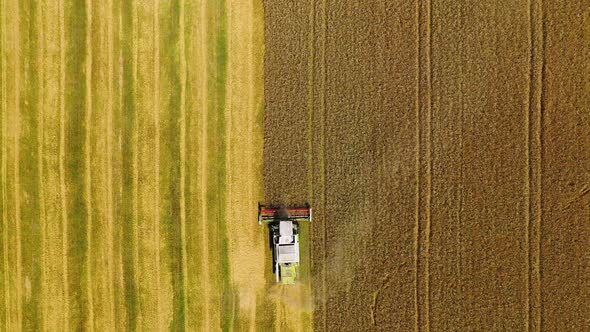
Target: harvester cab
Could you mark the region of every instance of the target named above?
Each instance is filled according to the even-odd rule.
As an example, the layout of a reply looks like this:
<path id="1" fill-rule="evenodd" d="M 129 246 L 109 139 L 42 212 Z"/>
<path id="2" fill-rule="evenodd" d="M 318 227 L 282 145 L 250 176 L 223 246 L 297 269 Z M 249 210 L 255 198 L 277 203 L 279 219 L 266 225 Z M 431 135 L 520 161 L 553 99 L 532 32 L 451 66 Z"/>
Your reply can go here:
<path id="1" fill-rule="evenodd" d="M 273 271 L 276 276 L 276 281 L 283 284 L 294 284 L 297 277 L 300 260 L 299 241 L 299 221 L 312 221 L 312 211 L 309 206 L 293 208 L 279 207 L 271 207 L 259 206 L 259 224 L 267 224 L 269 228 L 270 245 L 273 253 Z"/>

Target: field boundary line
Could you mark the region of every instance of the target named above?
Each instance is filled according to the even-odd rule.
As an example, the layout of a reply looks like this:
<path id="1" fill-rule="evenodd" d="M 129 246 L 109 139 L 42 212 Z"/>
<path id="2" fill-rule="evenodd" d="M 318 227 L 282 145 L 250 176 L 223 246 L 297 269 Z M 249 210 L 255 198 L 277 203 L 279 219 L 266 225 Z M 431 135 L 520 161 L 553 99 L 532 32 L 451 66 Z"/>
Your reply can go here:
<path id="1" fill-rule="evenodd" d="M 61 211 L 62 231 L 62 260 L 64 291 L 63 307 L 64 315 L 64 330 L 68 331 L 70 318 L 69 309 L 69 289 L 68 266 L 68 230 L 67 228 L 69 223 L 67 211 L 67 192 L 65 180 L 65 131 L 66 122 L 65 105 L 65 69 L 66 65 L 65 56 L 65 17 L 64 0 L 59 0 L 59 16 L 60 50 L 60 64 L 59 93 L 60 130 L 59 147 L 59 171 Z"/>
<path id="2" fill-rule="evenodd" d="M 183 303 L 183 320 L 184 328 L 188 329 L 188 295 L 187 291 L 188 283 L 188 266 L 187 251 L 186 228 L 186 136 L 186 92 L 187 70 L 185 35 L 185 0 L 180 0 L 179 27 L 180 79 L 180 155 L 180 220 L 181 234 L 182 268 L 183 287 L 182 291 Z"/>
<path id="3" fill-rule="evenodd" d="M 88 321 L 89 331 L 94 331 L 94 305 L 93 292 L 92 269 L 92 226 L 93 222 L 92 215 L 92 183 L 91 154 L 91 139 L 92 109 L 93 105 L 92 100 L 92 66 L 93 62 L 92 49 L 92 39 L 91 41 L 93 20 L 92 4 L 91 0 L 86 0 L 86 42 L 86 57 L 85 62 L 86 69 L 85 76 L 86 85 L 85 126 L 85 146 L 84 150 L 85 158 L 85 186 L 86 216 L 87 220 L 86 231 L 87 242 L 86 259 L 86 277 L 87 281 L 86 290 L 88 298 Z"/>
<path id="4" fill-rule="evenodd" d="M 114 8 L 113 4 L 113 0 L 108 0 L 107 5 L 107 19 L 108 23 L 107 30 L 108 67 L 107 82 L 108 97 L 107 128 L 107 215 L 109 244 L 107 261 L 108 267 L 108 274 L 109 282 L 108 286 L 110 305 L 111 320 L 109 324 L 114 331 L 116 328 L 116 310 L 114 278 L 114 253 L 113 249 L 115 245 L 114 238 L 113 194 L 113 157 L 112 148 L 113 130 L 114 94 L 113 81 L 115 78 L 113 59 L 114 48 L 113 43 L 113 23 L 114 25 L 113 12 Z"/>
<path id="5" fill-rule="evenodd" d="M 159 38 L 160 34 L 159 19 L 159 0 L 153 0 L 153 24 L 154 60 L 153 76 L 154 82 L 153 105 L 155 132 L 155 156 L 154 160 L 155 166 L 155 180 L 156 184 L 155 193 L 155 209 L 154 224 L 155 228 L 154 237 L 156 248 L 155 256 L 156 264 L 156 281 L 157 321 L 158 329 L 162 329 L 162 323 L 161 318 L 162 314 L 161 307 L 161 292 L 160 281 L 161 276 L 160 237 L 160 121 L 159 108 L 160 86 L 160 47 Z"/>

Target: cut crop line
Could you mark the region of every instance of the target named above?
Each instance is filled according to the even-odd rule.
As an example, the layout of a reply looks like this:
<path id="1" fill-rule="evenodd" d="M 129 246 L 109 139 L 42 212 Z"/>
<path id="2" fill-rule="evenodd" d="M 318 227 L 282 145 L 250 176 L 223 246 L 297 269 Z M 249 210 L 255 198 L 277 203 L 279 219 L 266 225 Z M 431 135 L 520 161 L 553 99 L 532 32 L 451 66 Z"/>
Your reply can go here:
<path id="1" fill-rule="evenodd" d="M 18 63 L 17 68 L 14 72 L 15 87 L 15 104 L 14 143 L 14 179 L 15 213 L 16 250 L 16 301 L 17 327 L 22 328 L 22 313 L 23 309 L 22 304 L 22 259 L 21 236 L 21 222 L 20 199 L 20 125 L 20 111 L 21 113 L 20 102 L 21 93 L 20 88 L 21 81 L 20 74 L 20 63 L 21 59 L 20 50 L 20 9 L 18 5 L 16 6 L 16 19 L 17 23 L 15 28 L 15 37 L 17 45 L 14 46 L 16 63 Z"/>
<path id="2" fill-rule="evenodd" d="M 326 58 L 327 20 L 327 0 L 322 0 L 322 43 L 321 78 L 321 94 L 320 98 L 321 102 L 321 115 L 322 119 L 321 124 L 321 141 L 322 155 L 320 164 L 321 170 L 322 198 L 321 196 L 322 206 L 322 241 L 323 245 L 322 290 L 322 302 L 323 324 L 323 330 L 327 332 L 327 285 L 326 281 L 327 277 L 327 250 L 326 245 L 327 239 L 326 214 L 326 167 L 325 163 L 326 157 L 326 97 L 325 93 L 326 79 Z"/>
<path id="3" fill-rule="evenodd" d="M 187 292 L 188 282 L 187 243 L 186 236 L 186 197 L 185 195 L 186 185 L 186 97 L 187 65 L 186 56 L 185 33 L 185 0 L 180 0 L 179 27 L 180 32 L 179 36 L 180 70 L 180 149 L 180 216 L 181 238 L 182 260 L 182 271 L 183 285 L 182 292 L 184 311 L 183 318 L 184 328 L 188 329 L 188 296 Z"/>
<path id="4" fill-rule="evenodd" d="M 44 55 L 46 47 L 44 23 L 45 15 L 43 5 L 39 5 L 39 14 L 37 18 L 40 29 L 39 29 L 41 49 L 38 65 L 39 80 L 41 83 L 40 99 L 38 111 L 38 148 L 37 146 L 39 176 L 38 180 L 40 209 L 41 241 L 42 250 L 40 259 L 41 263 L 41 285 L 48 285 L 47 272 L 47 259 L 48 254 L 47 249 L 48 245 L 47 232 L 47 219 L 45 206 L 44 177 L 44 141 L 44 118 L 45 114 L 44 110 L 45 106 L 45 70 Z M 41 302 L 43 331 L 47 330 L 46 326 L 47 322 L 47 290 L 43 289 L 40 295 L 42 297 Z"/>
<path id="5" fill-rule="evenodd" d="M 59 125 L 60 129 L 59 138 L 59 171 L 60 191 L 61 211 L 62 233 L 62 272 L 64 292 L 63 296 L 64 330 L 69 332 L 69 291 L 68 268 L 68 227 L 67 200 L 67 195 L 65 179 L 65 127 L 66 123 L 65 106 L 65 68 L 66 64 L 65 59 L 65 27 L 64 0 L 59 0 L 59 23 L 60 45 L 60 59 L 59 98 L 59 110 L 60 116 Z"/>
<path id="6" fill-rule="evenodd" d="M 159 0 L 153 0 L 153 35 L 154 49 L 153 78 L 154 82 L 153 101 L 154 122 L 155 130 L 155 154 L 154 158 L 155 170 L 155 184 L 156 182 L 155 195 L 154 237 L 156 248 L 155 256 L 156 264 L 156 272 L 157 328 L 161 330 L 162 326 L 161 318 L 162 314 L 161 310 L 160 285 L 161 272 L 160 241 L 160 155 L 160 125 L 159 106 L 160 86 L 159 82 L 160 72 L 160 53 L 159 36 L 160 36 L 158 15 L 159 5 Z"/>
<path id="7" fill-rule="evenodd" d="M 207 0 L 201 0 L 201 15 L 200 19 L 201 47 L 201 52 L 203 59 L 202 68 L 203 72 L 201 76 L 201 89 L 203 96 L 201 103 L 202 110 L 201 112 L 202 116 L 201 120 L 202 126 L 200 151 L 201 157 L 201 209 L 202 219 L 201 223 L 202 229 L 203 252 L 202 254 L 203 278 L 200 279 L 204 294 L 204 328 L 207 329 L 213 326 L 210 321 L 210 300 L 211 292 L 209 280 L 210 279 L 209 262 L 209 250 L 207 214 L 207 167 L 208 123 L 207 119 L 208 117 L 207 92 L 208 88 L 207 81 L 207 36 Z"/>
<path id="8" fill-rule="evenodd" d="M 134 117 L 132 132 L 133 134 L 132 138 L 133 178 L 133 186 L 132 190 L 133 202 L 133 250 L 134 280 L 135 290 L 138 290 L 140 284 L 139 271 L 139 152 L 139 139 L 138 116 L 137 107 L 133 107 Z M 138 18 L 137 1 L 133 0 L 131 4 L 132 6 L 132 34 L 133 38 L 132 53 L 133 60 L 132 71 L 133 80 L 132 81 L 132 90 L 133 96 L 137 96 L 138 62 L 139 51 L 138 50 Z M 132 323 L 133 328 L 142 327 L 142 310 L 141 301 L 137 307 L 137 321 Z"/>
<path id="9" fill-rule="evenodd" d="M 0 36 L 0 47 L 1 79 L 2 83 L 1 87 L 2 91 L 1 100 L 2 133 L 1 137 L 2 159 L 1 173 L 2 189 L 2 199 L 3 241 L 3 258 L 4 270 L 5 314 L 6 330 L 11 331 L 10 313 L 11 309 L 10 305 L 11 289 L 9 285 L 10 280 L 10 276 L 8 257 L 8 229 L 7 196 L 6 194 L 7 188 L 6 182 L 7 178 L 7 149 L 6 145 L 7 125 L 6 127 L 7 120 L 6 113 L 7 107 L 6 92 L 7 72 L 4 54 L 6 42 L 5 41 L 5 17 L 6 10 L 5 5 L 6 1 L 0 1 L 2 9 Z"/>
<path id="10" fill-rule="evenodd" d="M 107 262 L 108 266 L 109 280 L 108 288 L 109 292 L 110 308 L 111 319 L 110 322 L 112 330 L 115 330 L 115 326 L 116 317 L 115 306 L 114 253 L 113 248 L 115 244 L 114 237 L 113 192 L 113 160 L 112 145 L 113 131 L 114 93 L 113 81 L 115 76 L 113 63 L 114 49 L 113 26 L 114 22 L 113 15 L 113 0 L 109 0 L 107 6 L 107 20 L 108 24 L 107 31 L 108 57 L 108 73 L 107 84 L 108 94 L 107 133 L 107 201 L 108 241 L 109 245 Z"/>
<path id="11" fill-rule="evenodd" d="M 88 298 L 88 326 L 88 330 L 94 331 L 94 313 L 93 292 L 92 269 L 92 222 L 92 187 L 91 148 L 92 100 L 92 26 L 92 4 L 91 0 L 86 0 L 87 19 L 86 26 L 86 66 L 85 71 L 86 75 L 85 79 L 86 83 L 86 94 L 85 143 L 85 184 L 86 218 L 87 218 L 86 231 L 87 248 L 86 255 L 86 274 L 87 284 L 86 290 Z"/>

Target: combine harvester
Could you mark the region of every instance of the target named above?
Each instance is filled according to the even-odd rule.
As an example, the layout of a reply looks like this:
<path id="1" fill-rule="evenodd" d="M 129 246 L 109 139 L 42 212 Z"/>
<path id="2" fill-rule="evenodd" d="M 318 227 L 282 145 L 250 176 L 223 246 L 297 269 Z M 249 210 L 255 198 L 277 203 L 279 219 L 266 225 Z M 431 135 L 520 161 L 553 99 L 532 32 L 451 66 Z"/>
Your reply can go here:
<path id="1" fill-rule="evenodd" d="M 268 207 L 259 205 L 259 211 L 258 218 L 259 224 L 268 224 L 271 241 L 270 245 L 273 252 L 273 272 L 276 276 L 276 281 L 286 285 L 290 285 L 294 284 L 297 276 L 300 259 L 299 240 L 299 221 L 312 221 L 312 209 L 307 205 L 303 207 L 288 208 L 284 207 Z"/>

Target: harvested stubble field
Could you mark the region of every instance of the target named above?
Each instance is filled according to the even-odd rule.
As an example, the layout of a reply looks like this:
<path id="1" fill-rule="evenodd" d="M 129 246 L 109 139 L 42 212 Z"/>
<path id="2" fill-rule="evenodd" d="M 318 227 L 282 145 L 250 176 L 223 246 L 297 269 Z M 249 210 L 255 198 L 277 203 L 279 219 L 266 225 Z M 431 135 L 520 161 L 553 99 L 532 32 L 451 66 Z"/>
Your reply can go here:
<path id="1" fill-rule="evenodd" d="M 589 331 L 590 325 L 590 10 L 583 1 L 550 0 L 474 2 L 448 0 L 428 1 L 294 1 L 274 0 L 254 1 L 100 1 L 0 0 L 1 201 L 0 330 L 199 330 L 324 331 L 491 330 Z M 303 224 L 301 282 L 294 287 L 274 287 L 266 233 L 255 223 L 257 200 L 273 203 L 313 203 L 314 224 Z M 262 131 L 263 99 L 267 107 Z"/>
<path id="2" fill-rule="evenodd" d="M 314 208 L 314 222 L 310 228 L 311 282 L 314 301 L 313 324 L 317 331 L 477 331 L 590 331 L 590 66 L 590 8 L 584 0 L 478 1 L 435 0 L 431 1 L 335 1 L 321 0 L 301 1 L 265 0 L 265 103 L 264 182 L 266 202 L 294 204 L 309 201 Z"/>
<path id="3" fill-rule="evenodd" d="M 49 331 L 200 330 L 270 330 L 283 324 L 275 312 L 286 306 L 284 290 L 274 288 L 266 234 L 256 221 L 256 202 L 262 199 L 263 13 L 262 1 L 165 1 L 1 0 L 0 4 L 1 114 L 1 146 L 0 331 L 39 330 Z"/>

